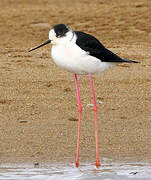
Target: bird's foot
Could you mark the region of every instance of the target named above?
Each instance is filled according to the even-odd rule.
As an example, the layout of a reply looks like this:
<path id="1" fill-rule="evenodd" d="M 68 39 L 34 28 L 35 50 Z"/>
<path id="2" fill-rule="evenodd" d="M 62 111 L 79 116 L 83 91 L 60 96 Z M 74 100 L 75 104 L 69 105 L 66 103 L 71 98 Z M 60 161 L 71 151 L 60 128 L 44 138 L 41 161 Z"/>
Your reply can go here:
<path id="1" fill-rule="evenodd" d="M 75 164 L 77 168 L 79 167 L 79 163 L 80 162 L 76 161 Z"/>
<path id="2" fill-rule="evenodd" d="M 98 169 L 101 165 L 99 160 L 96 160 L 96 166 Z"/>

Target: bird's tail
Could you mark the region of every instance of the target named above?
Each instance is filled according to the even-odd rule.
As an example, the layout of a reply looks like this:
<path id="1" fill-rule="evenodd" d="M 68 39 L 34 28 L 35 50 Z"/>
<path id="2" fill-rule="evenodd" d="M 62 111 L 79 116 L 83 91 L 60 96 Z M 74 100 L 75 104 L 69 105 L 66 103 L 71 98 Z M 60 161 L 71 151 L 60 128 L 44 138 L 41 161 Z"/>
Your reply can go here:
<path id="1" fill-rule="evenodd" d="M 123 64 L 124 62 L 127 63 L 140 63 L 137 61 L 130 60 L 124 59 L 123 59 Z"/>

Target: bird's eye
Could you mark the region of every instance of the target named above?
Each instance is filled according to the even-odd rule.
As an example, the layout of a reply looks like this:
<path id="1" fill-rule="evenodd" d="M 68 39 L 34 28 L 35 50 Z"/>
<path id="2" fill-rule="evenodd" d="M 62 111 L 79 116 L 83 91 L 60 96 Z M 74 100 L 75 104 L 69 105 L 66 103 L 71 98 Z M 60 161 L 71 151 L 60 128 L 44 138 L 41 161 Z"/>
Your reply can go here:
<path id="1" fill-rule="evenodd" d="M 66 33 L 65 32 L 62 32 L 58 33 L 56 37 L 59 38 L 60 38 L 66 35 Z"/>

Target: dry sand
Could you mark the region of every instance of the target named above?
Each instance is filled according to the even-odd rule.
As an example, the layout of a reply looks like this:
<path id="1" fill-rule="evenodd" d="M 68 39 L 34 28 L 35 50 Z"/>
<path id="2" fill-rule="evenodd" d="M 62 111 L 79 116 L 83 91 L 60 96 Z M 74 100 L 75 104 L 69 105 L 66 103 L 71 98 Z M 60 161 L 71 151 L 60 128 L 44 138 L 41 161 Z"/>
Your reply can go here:
<path id="1" fill-rule="evenodd" d="M 95 36 L 108 48 L 124 58 L 134 59 L 142 63 L 138 64 L 123 64 L 107 71 L 98 76 L 94 75 L 96 96 L 98 101 L 103 101 L 103 104 L 98 104 L 99 134 L 99 147 L 101 159 L 106 157 L 118 160 L 150 160 L 151 151 L 151 74 L 151 1 L 147 0 L 78 0 L 74 1 L 68 0 L 6 0 L 0 2 L 1 11 L 0 12 L 0 143 L 0 162 L 25 162 L 66 161 L 74 161 L 76 151 L 77 123 L 78 114 L 77 99 L 74 84 L 73 75 L 60 69 L 55 65 L 50 57 L 50 46 L 45 47 L 33 52 L 28 53 L 29 49 L 47 40 L 50 27 L 58 23 L 63 23 L 68 25 L 75 30 L 82 30 Z M 86 76 L 79 76 L 80 89 L 83 105 L 80 152 L 80 161 L 95 161 L 95 148 L 93 107 L 87 107 L 87 104 L 93 103 L 90 88 L 89 78 Z"/>

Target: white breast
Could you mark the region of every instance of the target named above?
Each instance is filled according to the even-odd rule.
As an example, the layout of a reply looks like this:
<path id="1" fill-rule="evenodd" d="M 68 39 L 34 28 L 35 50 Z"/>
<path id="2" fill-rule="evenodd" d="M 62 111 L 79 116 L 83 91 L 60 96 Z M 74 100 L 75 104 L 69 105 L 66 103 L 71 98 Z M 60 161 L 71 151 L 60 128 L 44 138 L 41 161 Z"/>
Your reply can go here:
<path id="1" fill-rule="evenodd" d="M 105 70 L 114 65 L 114 63 L 110 63 L 102 62 L 98 59 L 92 56 L 91 56 L 74 43 L 73 42 L 69 42 L 65 44 L 63 44 L 53 45 L 51 51 L 51 55 L 54 61 L 59 67 L 67 70 L 74 73 L 78 74 L 82 74 L 99 73 Z"/>

